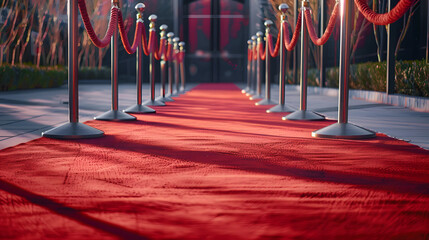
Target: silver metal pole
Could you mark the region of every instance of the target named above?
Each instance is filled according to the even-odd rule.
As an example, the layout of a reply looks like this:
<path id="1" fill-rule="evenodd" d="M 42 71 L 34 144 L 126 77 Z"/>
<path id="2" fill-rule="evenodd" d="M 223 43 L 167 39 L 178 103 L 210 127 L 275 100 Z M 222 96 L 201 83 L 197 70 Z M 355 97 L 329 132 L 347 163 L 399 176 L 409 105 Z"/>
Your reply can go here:
<path id="1" fill-rule="evenodd" d="M 279 56 L 280 60 L 279 65 L 280 72 L 279 73 L 279 104 L 265 111 L 268 113 L 277 112 L 291 112 L 294 110 L 291 108 L 286 106 L 285 103 L 285 68 L 284 63 L 285 65 L 284 36 L 284 32 L 283 27 L 282 27 L 286 20 L 286 13 L 290 7 L 286 4 L 284 3 L 279 5 L 279 10 L 281 11 L 280 36 L 280 43 Z"/>
<path id="2" fill-rule="evenodd" d="M 273 23 L 271 20 L 265 20 L 264 24 L 266 28 L 265 41 L 265 50 L 266 48 L 265 57 L 265 99 L 262 100 L 254 104 L 257 105 L 272 105 L 276 104 L 275 102 L 271 100 L 271 68 L 270 64 L 271 60 L 269 47 L 268 40 L 268 36 L 270 33 L 270 29 Z"/>
<path id="3" fill-rule="evenodd" d="M 180 92 L 181 94 L 185 93 L 185 81 L 186 81 L 185 77 L 186 75 L 184 65 L 184 59 L 179 63 L 180 67 L 181 79 L 181 83 Z M 184 54 L 185 52 L 185 42 L 179 42 L 180 52 Z"/>
<path id="4" fill-rule="evenodd" d="M 157 98 L 156 99 L 157 101 L 166 102 L 175 101 L 171 98 L 166 96 L 166 86 L 167 70 L 166 63 L 167 65 L 166 56 L 166 52 L 162 54 L 160 64 L 160 69 L 161 85 L 160 96 Z M 168 28 L 168 26 L 164 24 L 160 26 L 161 33 L 160 31 L 160 38 L 165 40 L 166 36 L 165 38 L 166 34 L 165 33 Z M 167 48 L 167 44 L 166 43 L 165 48 Z M 166 49 L 165 49 L 166 51 L 168 50 Z M 168 38 L 168 33 L 167 36 Z"/>
<path id="5" fill-rule="evenodd" d="M 249 91 L 250 91 L 250 87 L 251 71 L 251 58 L 250 61 L 248 57 L 247 62 L 247 85 L 245 89 L 242 89 L 241 93 L 242 92 L 244 94 Z M 248 46 L 248 50 L 251 50 L 252 48 L 252 40 L 248 40 L 247 42 Z"/>
<path id="6" fill-rule="evenodd" d="M 111 97 L 112 101 L 111 110 L 104 113 L 94 118 L 95 120 L 112 121 L 121 121 L 136 120 L 136 117 L 133 116 L 118 110 L 118 52 L 118 29 L 119 28 L 115 27 L 113 34 L 111 38 Z M 119 0 L 114 0 L 112 3 L 114 7 L 119 7 Z"/>
<path id="7" fill-rule="evenodd" d="M 168 86 L 169 90 L 167 96 L 170 102 L 171 101 L 175 101 L 171 98 L 173 94 L 173 64 L 171 59 L 169 59 L 168 63 L 167 61 L 168 69 Z M 170 32 L 167 35 L 168 40 L 168 44 L 172 46 L 173 45 L 173 41 L 174 33 Z"/>
<path id="8" fill-rule="evenodd" d="M 252 52 L 251 66 L 250 83 L 250 90 L 245 94 L 250 97 L 250 96 L 256 93 L 255 88 L 255 83 L 256 65 L 256 61 L 254 60 L 254 56 L 255 52 L 252 50 L 256 48 L 257 42 L 257 38 L 254 34 L 251 38 L 252 44 L 252 48 L 251 46 Z"/>
<path id="9" fill-rule="evenodd" d="M 42 132 L 42 136 L 45 137 L 59 139 L 69 139 L 92 138 L 100 137 L 104 135 L 104 132 L 81 123 L 79 123 L 78 84 L 78 55 L 77 51 L 78 47 L 78 2 L 73 0 L 68 0 L 67 4 L 68 10 L 68 77 L 69 111 L 69 122 L 58 127 Z"/>
<path id="10" fill-rule="evenodd" d="M 255 89 L 256 87 L 256 91 L 255 95 L 251 96 L 250 99 L 251 100 L 256 100 L 261 99 L 265 96 L 262 95 L 261 88 L 262 81 L 261 80 L 261 70 L 260 47 L 259 47 L 262 42 L 263 33 L 260 31 L 256 33 L 257 39 L 257 45 L 256 43 L 257 48 L 257 52 L 256 69 L 256 78 L 255 82 L 256 84 Z"/>
<path id="11" fill-rule="evenodd" d="M 177 61 L 177 57 L 175 58 L 173 62 L 174 62 L 174 66 L 175 82 L 175 88 L 176 90 L 174 96 L 178 96 L 180 95 L 179 92 L 180 91 L 179 86 L 179 77 L 180 79 L 179 72 L 180 74 L 178 59 Z M 174 48 L 173 48 L 176 55 L 176 57 L 179 52 L 178 44 L 180 40 L 178 37 L 175 37 L 173 40 Z"/>
<path id="12" fill-rule="evenodd" d="M 150 99 L 144 102 L 143 105 L 148 106 L 165 106 L 165 103 L 161 101 L 155 100 L 155 59 L 154 54 L 152 51 L 149 55 L 149 66 L 150 86 Z M 149 16 L 150 26 L 149 32 L 155 34 L 155 23 L 157 19 L 156 15 L 153 14 Z M 161 37 L 164 37 L 164 35 L 161 35 Z M 165 35 L 165 31 L 164 29 L 164 33 Z M 156 49 L 152 50 L 155 51 Z M 151 40 L 152 39 L 148 40 L 151 41 Z M 154 44 L 156 43 L 151 43 Z"/>
<path id="13" fill-rule="evenodd" d="M 136 78 L 137 100 L 137 104 L 134 105 L 124 110 L 124 112 L 129 113 L 154 113 L 157 112 L 153 109 L 149 107 L 142 105 L 142 92 L 143 70 L 143 54 L 144 54 L 141 41 L 139 41 L 139 44 L 136 52 Z M 137 15 L 137 22 L 141 22 L 142 23 L 144 22 L 143 17 L 143 13 L 145 9 L 145 5 L 142 3 L 138 3 L 135 7 L 135 9 L 139 12 Z"/>
<path id="14" fill-rule="evenodd" d="M 316 131 L 312 133 L 312 137 L 329 138 L 356 139 L 371 138 L 376 136 L 374 132 L 352 124 L 348 123 L 348 88 L 350 60 L 350 52 L 349 54 L 352 26 L 353 0 L 342 0 L 340 3 L 340 14 L 341 18 L 340 25 L 340 52 L 339 75 L 339 89 L 338 122 L 334 124 Z"/>
<path id="15" fill-rule="evenodd" d="M 301 22 L 301 33 L 300 64 L 300 106 L 299 110 L 292 113 L 286 116 L 282 117 L 283 120 L 324 120 L 325 117 L 307 110 L 307 79 L 308 57 L 308 50 L 309 46 L 308 45 L 309 41 L 308 36 L 308 32 L 306 28 L 305 29 L 306 24 L 305 19 L 306 18 L 302 17 Z M 309 8 L 309 0 L 303 0 L 301 10 L 301 16 L 304 16 L 304 14 L 306 9 Z"/>

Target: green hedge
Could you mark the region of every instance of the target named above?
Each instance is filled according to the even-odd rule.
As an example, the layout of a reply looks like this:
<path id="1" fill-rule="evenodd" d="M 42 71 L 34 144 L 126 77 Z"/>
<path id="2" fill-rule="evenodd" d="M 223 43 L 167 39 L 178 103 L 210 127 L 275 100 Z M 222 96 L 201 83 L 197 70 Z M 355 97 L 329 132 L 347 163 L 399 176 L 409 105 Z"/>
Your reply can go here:
<path id="1" fill-rule="evenodd" d="M 396 87 L 395 92 L 399 94 L 403 94 L 417 96 L 429 97 L 429 65 L 423 60 L 416 61 L 397 61 L 395 69 L 395 83 Z M 366 62 L 368 63 L 352 64 L 350 71 L 350 89 L 356 89 L 377 91 L 386 92 L 386 62 Z M 326 76 L 327 86 L 329 87 L 338 88 L 338 68 L 328 68 L 326 71 Z M 319 78 L 318 80 L 319 71 L 315 69 L 310 69 L 308 72 L 308 84 L 314 86 L 318 86 Z"/>
<path id="2" fill-rule="evenodd" d="M 88 80 L 93 80 L 97 79 L 104 80 L 108 79 L 109 81 L 111 72 L 109 68 L 102 67 L 101 69 L 96 68 L 84 67 L 80 67 L 78 73 L 79 79 Z"/>
<path id="3" fill-rule="evenodd" d="M 18 66 L 2 65 L 0 68 L 0 91 L 8 91 L 22 89 L 45 88 L 59 87 L 65 83 L 67 79 L 67 72 L 65 68 L 61 67 L 42 67 L 39 69 L 35 68 L 32 66 Z"/>

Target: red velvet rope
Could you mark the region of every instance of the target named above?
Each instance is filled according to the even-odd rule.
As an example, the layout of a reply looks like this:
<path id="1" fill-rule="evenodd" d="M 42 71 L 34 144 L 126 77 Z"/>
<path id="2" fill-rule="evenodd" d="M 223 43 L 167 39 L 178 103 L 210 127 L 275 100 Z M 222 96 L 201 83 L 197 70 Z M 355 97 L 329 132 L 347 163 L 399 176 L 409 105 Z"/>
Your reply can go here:
<path id="1" fill-rule="evenodd" d="M 248 48 L 248 60 L 249 62 L 252 61 L 252 50 Z"/>
<path id="2" fill-rule="evenodd" d="M 253 54 L 252 52 L 253 60 L 257 60 L 258 57 L 257 52 L 257 48 L 256 43 L 252 48 Z"/>
<path id="3" fill-rule="evenodd" d="M 270 35 L 269 33 L 267 39 L 268 41 L 269 50 L 271 57 L 277 57 L 279 53 L 280 45 L 280 30 L 277 37 L 277 39 L 276 44 L 274 50 L 273 47 L 273 41 L 271 33 Z"/>
<path id="4" fill-rule="evenodd" d="M 364 17 L 369 21 L 374 24 L 379 25 L 387 25 L 392 23 L 396 21 L 403 16 L 408 9 L 417 1 L 415 0 L 400 0 L 396 6 L 390 11 L 387 13 L 383 14 L 379 14 L 375 12 L 370 8 L 366 2 L 366 0 L 355 0 L 355 3 L 357 7 Z"/>
<path id="5" fill-rule="evenodd" d="M 183 63 L 184 61 L 184 52 L 180 52 L 178 53 L 177 54 L 177 59 L 179 63 Z"/>
<path id="6" fill-rule="evenodd" d="M 311 39 L 314 44 L 320 46 L 320 45 L 324 45 L 328 40 L 332 33 L 335 26 L 337 17 L 338 17 L 339 11 L 339 5 L 340 4 L 336 3 L 333 10 L 332 14 L 329 20 L 328 25 L 323 34 L 320 38 L 318 38 L 315 30 L 310 10 L 308 9 L 305 10 L 305 18 L 308 32 Z"/>
<path id="7" fill-rule="evenodd" d="M 156 45 L 155 49 L 159 49 L 156 51 L 154 51 L 154 55 L 156 60 L 161 60 L 162 56 L 165 52 L 165 48 L 166 40 L 163 38 L 160 39 L 159 47 L 156 41 L 155 43 Z"/>
<path id="8" fill-rule="evenodd" d="M 142 36 L 143 23 L 140 21 L 137 22 L 134 38 L 133 44 L 131 47 L 127 36 L 127 32 L 124 26 L 123 17 L 122 19 L 122 14 L 119 10 L 118 20 L 119 30 L 123 45 L 128 54 L 132 54 L 136 52 L 140 39 Z"/>
<path id="9" fill-rule="evenodd" d="M 297 24 L 295 28 L 295 30 L 292 37 L 292 40 L 290 40 L 289 35 L 289 25 L 286 21 L 283 23 L 284 35 L 284 45 L 287 50 L 290 51 L 296 46 L 298 38 L 300 33 L 301 26 L 301 22 L 302 14 L 300 10 L 297 20 Z"/>
<path id="10" fill-rule="evenodd" d="M 264 50 L 263 42 L 262 40 L 259 44 L 258 42 L 259 48 L 259 56 L 262 61 L 265 61 L 266 57 L 266 47 Z"/>
<path id="11" fill-rule="evenodd" d="M 93 28 L 87 12 L 86 3 L 85 5 L 85 0 L 78 0 L 79 11 L 80 11 L 83 21 L 84 25 L 89 36 L 94 45 L 98 47 L 99 48 L 103 48 L 110 44 L 111 36 L 112 36 L 114 31 L 117 26 L 118 18 L 118 12 L 119 12 L 118 8 L 114 7 L 113 6 L 111 10 L 109 26 L 105 35 L 102 39 L 99 39 L 96 34 Z"/>
<path id="12" fill-rule="evenodd" d="M 142 46 L 144 54 L 147 56 L 150 54 L 150 51 L 149 51 L 147 38 L 145 25 L 143 23 L 142 26 L 143 24 L 142 29 Z"/>
<path id="13" fill-rule="evenodd" d="M 167 61 L 171 61 L 172 59 L 172 43 L 171 45 L 168 41 L 167 43 L 167 49 L 165 55 L 165 60 Z"/>

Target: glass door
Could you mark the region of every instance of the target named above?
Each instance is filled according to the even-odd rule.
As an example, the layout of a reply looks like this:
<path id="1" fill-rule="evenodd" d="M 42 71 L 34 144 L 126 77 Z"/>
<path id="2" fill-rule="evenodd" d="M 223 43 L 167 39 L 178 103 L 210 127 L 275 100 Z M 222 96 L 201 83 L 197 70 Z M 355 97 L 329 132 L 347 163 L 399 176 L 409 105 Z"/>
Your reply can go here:
<path id="1" fill-rule="evenodd" d="M 248 1 L 242 0 L 189 0 L 184 2 L 183 17 L 184 28 L 183 31 L 187 45 L 187 54 L 188 76 L 195 81 L 202 82 L 237 82 L 244 81 L 244 68 L 246 63 L 247 53 L 248 17 Z"/>

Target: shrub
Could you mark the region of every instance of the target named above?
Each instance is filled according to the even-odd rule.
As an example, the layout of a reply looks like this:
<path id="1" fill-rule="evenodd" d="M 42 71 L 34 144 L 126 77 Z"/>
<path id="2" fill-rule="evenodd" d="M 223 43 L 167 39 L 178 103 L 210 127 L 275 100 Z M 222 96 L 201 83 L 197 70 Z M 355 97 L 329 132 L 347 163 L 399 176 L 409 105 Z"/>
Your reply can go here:
<path id="1" fill-rule="evenodd" d="M 67 79 L 67 72 L 65 68 L 61 67 L 42 67 L 38 69 L 30 65 L 20 66 L 16 66 L 4 65 L 0 67 L 0 90 L 3 91 L 38 88 L 58 87 L 65 83 Z"/>
<path id="2" fill-rule="evenodd" d="M 412 61 L 397 61 L 395 68 L 395 92 L 399 94 L 403 94 L 417 96 L 429 97 L 429 65 L 423 60 Z M 351 89 L 369 90 L 386 92 L 386 74 L 387 70 L 386 66 L 386 62 L 368 62 L 366 63 L 354 64 L 350 66 L 350 78 L 349 85 Z M 328 87 L 338 88 L 338 76 L 339 72 L 337 67 L 326 69 L 326 79 Z M 314 69 L 310 69 L 308 72 L 308 84 L 314 86 L 318 86 L 318 80 L 319 73 Z"/>
<path id="3" fill-rule="evenodd" d="M 104 80 L 109 79 L 110 79 L 110 72 L 111 74 L 110 68 L 108 68 L 102 67 L 101 69 L 89 67 L 81 67 L 83 68 L 79 68 L 79 72 L 78 73 L 79 79 L 89 80 L 100 79 Z"/>

